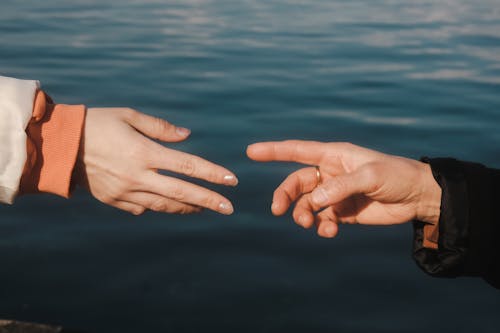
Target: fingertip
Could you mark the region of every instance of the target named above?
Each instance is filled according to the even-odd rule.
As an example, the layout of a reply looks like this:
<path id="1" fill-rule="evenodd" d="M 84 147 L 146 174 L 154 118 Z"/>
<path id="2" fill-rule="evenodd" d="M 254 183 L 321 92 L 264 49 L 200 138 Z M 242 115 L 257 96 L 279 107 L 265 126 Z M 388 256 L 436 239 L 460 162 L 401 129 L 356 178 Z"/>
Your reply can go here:
<path id="1" fill-rule="evenodd" d="M 228 201 L 224 202 L 221 202 L 218 207 L 218 211 L 222 214 L 226 215 L 230 215 L 234 213 L 234 208 L 232 204 Z"/>
<path id="2" fill-rule="evenodd" d="M 312 226 L 314 218 L 311 214 L 304 213 L 300 215 L 299 215 L 297 219 L 296 218 L 296 223 L 304 228 L 308 229 L 309 228 Z"/>
<path id="3" fill-rule="evenodd" d="M 275 201 L 273 201 L 273 203 L 271 205 L 271 212 L 272 212 L 274 216 L 279 216 L 283 215 L 283 207 L 279 202 Z"/>
<path id="4" fill-rule="evenodd" d="M 233 187 L 238 185 L 239 181 L 237 177 L 234 174 L 230 173 L 223 177 L 223 182 L 224 184 L 229 186 L 233 186 Z"/>
<path id="5" fill-rule="evenodd" d="M 253 160 L 260 160 L 261 158 L 262 153 L 264 153 L 263 146 L 259 143 L 254 143 L 247 146 L 246 153 L 249 158 Z"/>
<path id="6" fill-rule="evenodd" d="M 328 224 L 325 229 L 325 234 L 330 238 L 332 238 L 336 236 L 338 232 L 338 227 L 336 224 L 332 223 Z"/>
<path id="7" fill-rule="evenodd" d="M 282 215 L 286 212 L 287 208 L 286 205 L 278 200 L 274 200 L 271 206 L 271 210 L 274 216 L 280 216 Z"/>
<path id="8" fill-rule="evenodd" d="M 318 228 L 318 235 L 325 238 L 333 238 L 337 235 L 338 231 L 338 225 L 332 222 L 324 222 L 323 224 L 322 222 Z"/>
<path id="9" fill-rule="evenodd" d="M 297 224 L 307 229 L 313 226 L 315 218 L 311 212 L 303 208 L 296 206 L 293 211 L 292 215 L 295 222 Z"/>
<path id="10" fill-rule="evenodd" d="M 246 149 L 246 153 L 249 158 L 252 158 L 253 154 L 254 146 L 256 144 L 251 144 L 249 145 L 248 145 Z"/>
<path id="11" fill-rule="evenodd" d="M 276 202 L 272 202 L 271 207 L 271 213 L 272 211 L 273 215 L 277 216 L 281 215 L 279 213 L 279 204 Z"/>

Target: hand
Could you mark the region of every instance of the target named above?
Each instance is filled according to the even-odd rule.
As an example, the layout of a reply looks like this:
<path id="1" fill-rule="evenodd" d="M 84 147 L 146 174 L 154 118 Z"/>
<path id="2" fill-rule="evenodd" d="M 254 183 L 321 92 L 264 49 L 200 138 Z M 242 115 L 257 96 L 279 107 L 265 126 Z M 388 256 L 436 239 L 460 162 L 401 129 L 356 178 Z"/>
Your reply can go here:
<path id="1" fill-rule="evenodd" d="M 94 197 L 104 203 L 138 215 L 149 209 L 154 211 L 172 213 L 194 213 L 206 208 L 228 215 L 234 211 L 231 202 L 219 194 L 207 189 L 173 177 L 159 174 L 157 170 L 166 170 L 215 183 L 234 186 L 238 183 L 236 176 L 226 169 L 205 160 L 199 157 L 167 148 L 149 139 L 152 138 L 167 142 L 177 142 L 185 140 L 190 134 L 189 130 L 175 126 L 161 119 L 149 116 L 127 108 L 92 108 L 87 110 L 84 133 L 75 172 L 76 182 L 89 190 Z"/>
<path id="2" fill-rule="evenodd" d="M 289 175 L 274 192 L 272 210 L 275 215 L 283 215 L 293 202 L 297 202 L 293 211 L 293 217 L 296 223 L 306 228 L 316 225 L 319 235 L 325 237 L 335 237 L 338 231 L 338 223 L 356 223 L 372 225 L 383 225 L 403 223 L 413 219 L 434 223 L 438 221 L 440 212 L 441 189 L 433 177 L 429 165 L 415 160 L 385 154 L 347 143 L 326 143 L 306 141 L 260 142 L 249 146 L 246 153 L 251 159 L 264 162 L 271 161 L 290 161 L 319 166 L 321 178 L 319 184 L 315 167 L 303 168 Z"/>

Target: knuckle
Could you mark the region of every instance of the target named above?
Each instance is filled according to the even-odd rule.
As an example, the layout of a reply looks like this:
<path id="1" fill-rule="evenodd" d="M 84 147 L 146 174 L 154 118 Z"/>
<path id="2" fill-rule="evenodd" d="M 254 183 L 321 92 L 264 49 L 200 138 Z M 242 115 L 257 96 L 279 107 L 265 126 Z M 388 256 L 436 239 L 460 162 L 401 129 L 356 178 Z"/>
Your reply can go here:
<path id="1" fill-rule="evenodd" d="M 123 115 L 127 120 L 132 121 L 136 119 L 138 115 L 138 112 L 134 109 L 127 107 L 126 107 L 122 109 Z"/>
<path id="2" fill-rule="evenodd" d="M 206 180 L 207 180 L 211 182 L 223 182 L 224 180 L 224 175 L 223 175 L 219 172 L 217 170 L 211 169 L 209 169 L 204 172 L 205 173 Z M 200 170 L 202 169 L 204 168 L 200 168 Z"/>
<path id="3" fill-rule="evenodd" d="M 119 200 L 121 196 L 123 193 L 124 192 L 118 189 L 113 189 L 109 191 L 109 193 L 104 196 L 104 198 L 103 202 L 108 203 L 113 202 Z"/>
<path id="4" fill-rule="evenodd" d="M 338 145 L 341 149 L 345 151 L 349 151 L 353 149 L 354 148 L 354 144 L 353 144 L 349 142 L 339 142 Z"/>
<path id="5" fill-rule="evenodd" d="M 173 125 L 166 121 L 166 120 L 156 117 L 153 118 L 154 125 L 153 125 L 156 130 L 158 133 L 162 133 L 170 131 L 172 129 Z"/>
<path id="6" fill-rule="evenodd" d="M 163 199 L 158 199 L 151 204 L 150 208 L 152 211 L 161 212 L 167 211 L 169 205 L 168 204 L 167 200 Z"/>
<path id="7" fill-rule="evenodd" d="M 302 182 L 300 176 L 296 173 L 294 173 L 289 176 L 289 178 L 287 184 L 294 185 L 298 185 L 296 184 L 302 185 Z"/>
<path id="8" fill-rule="evenodd" d="M 105 199 L 109 201 L 118 201 L 125 197 L 128 192 L 129 192 L 130 186 L 127 179 L 124 177 L 128 177 L 130 176 L 120 175 L 118 181 L 115 183 L 109 186 L 104 195 Z"/>
<path id="9" fill-rule="evenodd" d="M 218 201 L 216 197 L 209 195 L 210 196 L 206 196 L 202 201 L 202 206 L 216 210 L 218 207 Z"/>
<path id="10" fill-rule="evenodd" d="M 128 155 L 132 161 L 141 161 L 147 156 L 148 152 L 147 143 L 143 140 L 137 140 L 129 147 L 128 151 Z"/>
<path id="11" fill-rule="evenodd" d="M 293 140 L 290 139 L 282 141 L 282 144 L 285 146 L 293 146 L 297 144 L 298 142 L 297 140 Z"/>
<path id="12" fill-rule="evenodd" d="M 176 213 L 183 215 L 185 215 L 190 213 L 194 210 L 190 206 L 184 205 L 182 206 L 181 206 L 177 209 Z"/>
<path id="13" fill-rule="evenodd" d="M 292 181 L 288 187 L 292 193 L 296 196 L 309 192 L 309 189 L 306 188 L 306 183 L 298 174 L 294 174 Z"/>
<path id="14" fill-rule="evenodd" d="M 364 184 L 366 184 L 368 188 L 367 189 L 368 192 L 372 192 L 376 190 L 378 186 L 380 176 L 382 171 L 380 166 L 376 163 L 370 163 L 366 165 L 360 170 L 361 176 L 362 177 L 360 177 Z"/>
<path id="15" fill-rule="evenodd" d="M 381 171 L 379 166 L 375 163 L 369 163 L 365 165 L 360 169 L 360 174 L 362 178 L 363 181 L 368 182 L 372 182 L 377 179 L 377 178 Z"/>
<path id="16" fill-rule="evenodd" d="M 332 180 L 326 187 L 325 189 L 329 197 L 336 198 L 339 194 L 344 193 L 347 189 L 347 184 L 346 184 L 344 179 L 340 177 L 336 177 L 332 179 Z"/>
<path id="17" fill-rule="evenodd" d="M 117 190 L 120 196 L 134 189 L 138 186 L 139 182 L 136 176 L 135 176 L 131 173 L 127 173 L 122 175 L 121 180 L 122 180 L 122 184 Z"/>
<path id="18" fill-rule="evenodd" d="M 171 196 L 174 200 L 179 201 L 184 201 L 185 199 L 185 193 L 182 187 L 178 186 L 175 186 L 170 193 Z"/>
<path id="19" fill-rule="evenodd" d="M 279 187 L 275 189 L 273 193 L 273 198 L 278 198 L 284 195 L 283 190 L 281 187 Z"/>
<path id="20" fill-rule="evenodd" d="M 120 172 L 115 175 L 116 179 L 114 185 L 110 186 L 108 190 L 108 194 L 115 199 L 119 199 L 126 196 L 129 192 L 135 188 L 135 186 L 138 182 L 137 178 L 133 172 Z"/>
<path id="21" fill-rule="evenodd" d="M 184 159 L 181 163 L 180 168 L 182 173 L 188 176 L 192 176 L 195 174 L 196 170 L 195 164 L 192 160 L 188 159 Z"/>
<path id="22" fill-rule="evenodd" d="M 109 205 L 113 205 L 115 202 L 115 197 L 109 194 L 105 194 L 97 197 L 96 198 L 103 203 Z"/>
<path id="23" fill-rule="evenodd" d="M 281 193 L 286 199 L 289 203 L 295 202 L 296 196 L 293 191 L 288 188 L 284 188 Z"/>

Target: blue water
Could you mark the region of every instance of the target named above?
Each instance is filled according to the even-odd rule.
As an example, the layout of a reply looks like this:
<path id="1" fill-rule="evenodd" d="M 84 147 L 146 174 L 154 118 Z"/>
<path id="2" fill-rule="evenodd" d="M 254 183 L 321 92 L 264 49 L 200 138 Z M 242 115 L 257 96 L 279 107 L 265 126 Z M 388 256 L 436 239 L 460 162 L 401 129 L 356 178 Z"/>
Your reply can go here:
<path id="1" fill-rule="evenodd" d="M 3 0 L 0 5 L 0 74 L 41 80 L 45 90 L 61 103 L 84 103 L 90 106 L 129 106 L 194 130 L 189 142 L 169 146 L 203 156 L 236 171 L 241 183 L 235 190 L 211 186 L 233 200 L 237 212 L 229 218 L 210 213 L 184 217 L 148 213 L 137 218 L 103 205 L 81 191 L 68 201 L 48 195 L 20 198 L 13 207 L 0 206 L 0 317 L 56 324 L 93 332 L 499 332 L 500 293 L 477 279 L 444 280 L 431 278 L 420 272 L 411 259 L 411 226 L 381 227 L 343 226 L 337 239 L 325 240 L 293 224 L 290 217 L 275 218 L 268 212 L 273 189 L 297 165 L 272 163 L 265 166 L 245 159 L 246 144 L 262 140 L 293 138 L 352 142 L 387 152 L 415 158 L 422 156 L 454 156 L 500 168 L 500 2 L 494 0 L 404 1 L 400 0 L 316 1 L 284 0 L 211 1 L 191 0 L 129 0 L 29 1 Z"/>

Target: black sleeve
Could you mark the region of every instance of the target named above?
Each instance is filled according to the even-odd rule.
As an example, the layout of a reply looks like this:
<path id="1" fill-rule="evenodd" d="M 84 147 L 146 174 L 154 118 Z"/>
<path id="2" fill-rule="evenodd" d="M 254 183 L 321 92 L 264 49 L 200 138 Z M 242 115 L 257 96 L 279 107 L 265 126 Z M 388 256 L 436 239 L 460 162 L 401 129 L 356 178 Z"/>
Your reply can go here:
<path id="1" fill-rule="evenodd" d="M 441 209 L 439 223 L 438 251 L 422 247 L 424 222 L 413 221 L 414 232 L 413 256 L 419 267 L 432 276 L 441 277 L 478 276 L 483 278 L 496 288 L 500 288 L 500 170 L 492 169 L 476 163 L 464 162 L 449 158 L 439 158 L 433 159 L 423 158 L 422 161 L 430 164 L 434 177 L 442 189 Z"/>

